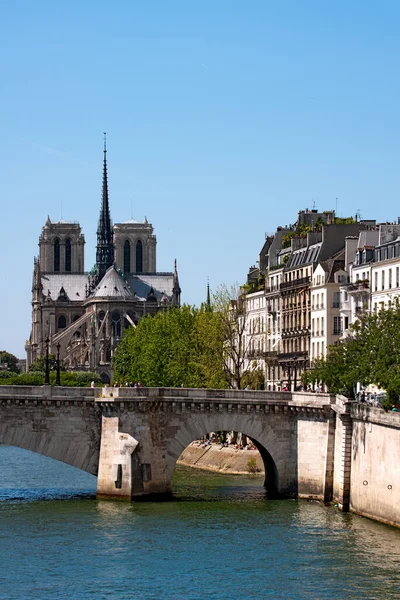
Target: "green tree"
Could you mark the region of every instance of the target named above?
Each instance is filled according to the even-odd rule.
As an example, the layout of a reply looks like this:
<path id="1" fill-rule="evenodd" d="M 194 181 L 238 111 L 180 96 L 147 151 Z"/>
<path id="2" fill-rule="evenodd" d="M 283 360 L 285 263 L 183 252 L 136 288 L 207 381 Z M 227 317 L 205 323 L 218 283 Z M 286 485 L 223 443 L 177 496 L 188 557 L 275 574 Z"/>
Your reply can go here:
<path id="1" fill-rule="evenodd" d="M 214 310 L 219 316 L 221 330 L 220 330 L 223 341 L 222 348 L 220 345 L 221 356 L 226 382 L 229 387 L 240 389 L 246 386 L 248 382 L 244 379 L 245 369 L 247 364 L 253 336 L 250 332 L 246 298 L 246 295 L 242 293 L 238 285 L 231 286 L 221 285 L 213 295 L 213 304 Z"/>
<path id="2" fill-rule="evenodd" d="M 375 313 L 363 315 L 351 328 L 349 337 L 343 342 L 329 348 L 328 356 L 324 359 L 317 360 L 311 370 L 305 373 L 303 380 L 306 384 L 315 381 L 323 381 L 332 393 L 341 393 L 353 398 L 357 382 L 363 385 L 374 384 L 386 390 L 392 403 L 396 404 L 400 395 L 400 307 L 397 302 L 392 308 Z"/>
<path id="3" fill-rule="evenodd" d="M 45 372 L 46 364 L 46 358 L 44 355 L 39 357 L 36 361 L 29 366 L 29 372 Z M 55 354 L 49 354 L 49 371 L 57 371 L 57 359 Z M 65 372 L 65 366 L 62 360 L 60 360 L 60 370 Z"/>
<path id="4" fill-rule="evenodd" d="M 16 356 L 4 350 L 0 352 L 0 365 L 7 371 L 17 373 L 19 372 L 18 365 L 17 367 L 18 360 Z"/>
<path id="5" fill-rule="evenodd" d="M 185 305 L 180 308 L 175 308 L 143 318 L 135 329 L 129 329 L 125 334 L 113 358 L 114 376 L 117 382 L 141 382 L 144 386 L 189 387 L 222 387 L 224 383 L 224 373 L 219 358 L 223 352 L 218 348 L 223 345 L 222 332 L 219 316 L 210 308 L 203 306 L 199 309 Z"/>

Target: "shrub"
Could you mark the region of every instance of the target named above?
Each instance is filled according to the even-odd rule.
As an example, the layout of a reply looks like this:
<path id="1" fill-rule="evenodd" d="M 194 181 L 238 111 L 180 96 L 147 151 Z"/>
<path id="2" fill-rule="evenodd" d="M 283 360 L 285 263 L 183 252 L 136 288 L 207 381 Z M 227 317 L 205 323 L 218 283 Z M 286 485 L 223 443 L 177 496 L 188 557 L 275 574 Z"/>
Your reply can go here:
<path id="1" fill-rule="evenodd" d="M 259 468 L 257 466 L 257 462 L 255 457 L 250 457 L 247 463 L 247 468 L 249 473 L 255 474 L 255 473 L 259 472 Z"/>
<path id="2" fill-rule="evenodd" d="M 15 373 L 7 370 L 4 370 L 0 371 L 0 379 L 7 379 L 11 377 L 15 376 Z"/>
<path id="3" fill-rule="evenodd" d="M 36 372 L 34 373 L 30 373 L 14 374 L 10 377 L 6 378 L 0 378 L 0 385 L 26 385 L 30 386 L 39 385 L 44 385 L 44 375 L 40 373 Z"/>

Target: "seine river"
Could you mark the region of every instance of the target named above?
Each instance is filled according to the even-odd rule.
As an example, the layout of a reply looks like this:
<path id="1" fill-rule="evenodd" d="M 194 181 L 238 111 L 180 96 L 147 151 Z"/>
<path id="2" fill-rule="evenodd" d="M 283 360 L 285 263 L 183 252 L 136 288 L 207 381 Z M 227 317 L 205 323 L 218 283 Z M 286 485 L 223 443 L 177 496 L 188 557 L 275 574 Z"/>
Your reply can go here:
<path id="1" fill-rule="evenodd" d="M 133 600 L 154 599 L 195 600 L 297 599 L 400 599 L 400 531 L 357 516 L 341 513 L 318 502 L 265 500 L 260 478 L 222 476 L 185 468 L 177 468 L 174 485 L 175 501 L 160 503 L 128 503 L 95 501 L 95 478 L 65 465 L 15 448 L 0 445 L 0 598 L 31 600 L 120 599 Z"/>

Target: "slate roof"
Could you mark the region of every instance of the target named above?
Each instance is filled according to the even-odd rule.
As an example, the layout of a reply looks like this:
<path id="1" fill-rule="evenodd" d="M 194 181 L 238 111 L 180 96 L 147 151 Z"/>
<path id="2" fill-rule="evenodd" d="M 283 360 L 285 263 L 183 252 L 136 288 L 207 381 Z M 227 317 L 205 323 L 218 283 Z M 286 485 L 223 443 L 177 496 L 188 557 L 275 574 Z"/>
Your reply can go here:
<path id="1" fill-rule="evenodd" d="M 131 298 L 135 292 L 138 299 L 146 300 L 152 287 L 157 301 L 160 301 L 164 293 L 167 297 L 171 297 L 173 293 L 173 273 L 169 272 L 161 273 L 128 275 L 127 282 L 111 267 L 105 275 L 91 297 Z M 57 301 L 62 287 L 63 287 L 68 298 L 71 302 L 86 301 L 86 287 L 88 283 L 88 274 L 58 274 L 51 274 L 41 275 L 41 279 L 43 287 L 43 293 L 46 297 L 50 290 L 50 296 L 53 301 Z"/>
<path id="2" fill-rule="evenodd" d="M 320 251 L 322 246 L 322 242 L 318 242 L 318 243 L 308 246 L 299 249 L 292 252 L 289 259 L 287 263 L 287 268 L 291 268 L 305 265 L 313 262 L 317 262 Z"/>
<path id="3" fill-rule="evenodd" d="M 43 288 L 43 294 L 47 297 L 50 290 L 50 298 L 54 301 L 58 299 L 61 288 L 63 287 L 68 298 L 72 302 L 84 301 L 86 297 L 86 292 L 85 287 L 88 282 L 88 278 L 87 274 L 58 274 L 51 274 L 41 275 L 41 280 Z"/>
<path id="4" fill-rule="evenodd" d="M 132 294 L 126 281 L 117 272 L 114 267 L 110 267 L 105 274 L 91 296 L 91 298 L 131 298 Z"/>
<path id="5" fill-rule="evenodd" d="M 160 300 L 164 292 L 169 297 L 171 297 L 173 293 L 173 273 L 157 273 L 153 274 L 138 274 L 134 275 L 132 274 L 128 276 L 128 281 L 131 291 L 136 294 L 139 298 L 146 299 L 152 287 L 154 292 L 154 294 L 158 301 Z"/>

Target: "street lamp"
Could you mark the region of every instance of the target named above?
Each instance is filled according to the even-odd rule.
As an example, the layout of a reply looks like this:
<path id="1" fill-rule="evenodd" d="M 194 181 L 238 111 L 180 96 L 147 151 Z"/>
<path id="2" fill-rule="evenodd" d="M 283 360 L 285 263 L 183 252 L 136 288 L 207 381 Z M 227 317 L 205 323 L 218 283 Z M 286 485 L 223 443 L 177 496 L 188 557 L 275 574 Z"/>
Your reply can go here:
<path id="1" fill-rule="evenodd" d="M 57 352 L 57 361 L 56 382 L 55 386 L 59 386 L 61 385 L 60 380 L 60 348 L 61 346 L 59 342 L 56 346 Z"/>
<path id="2" fill-rule="evenodd" d="M 45 385 L 50 385 L 50 381 L 49 362 L 49 343 L 50 341 L 48 337 L 45 340 L 46 349 L 45 360 Z"/>

